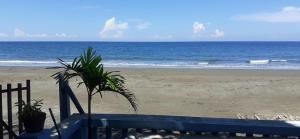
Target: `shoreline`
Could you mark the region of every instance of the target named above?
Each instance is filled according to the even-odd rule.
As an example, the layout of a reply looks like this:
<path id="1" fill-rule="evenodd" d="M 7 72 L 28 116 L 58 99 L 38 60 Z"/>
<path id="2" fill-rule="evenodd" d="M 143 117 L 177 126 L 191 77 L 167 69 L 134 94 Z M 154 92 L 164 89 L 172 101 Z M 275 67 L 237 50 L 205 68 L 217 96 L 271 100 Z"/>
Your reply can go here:
<path id="1" fill-rule="evenodd" d="M 105 67 L 105 69 L 112 69 L 127 70 L 145 70 L 149 69 L 158 70 L 203 70 L 205 71 L 212 70 L 219 71 L 217 70 L 228 71 L 234 70 L 237 71 L 300 71 L 300 69 L 289 69 L 271 68 L 198 68 L 180 67 Z M 0 69 L 9 69 L 14 68 L 19 69 L 17 68 L 26 69 L 47 69 L 49 70 L 54 69 L 59 66 L 56 66 L 20 66 L 0 66 Z"/>

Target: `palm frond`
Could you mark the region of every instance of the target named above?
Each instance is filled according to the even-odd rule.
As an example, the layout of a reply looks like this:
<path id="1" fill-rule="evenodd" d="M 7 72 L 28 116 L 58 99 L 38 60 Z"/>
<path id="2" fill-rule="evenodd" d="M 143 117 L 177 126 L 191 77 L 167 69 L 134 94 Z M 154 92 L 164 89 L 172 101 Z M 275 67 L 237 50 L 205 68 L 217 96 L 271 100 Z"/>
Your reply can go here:
<path id="1" fill-rule="evenodd" d="M 125 78 L 117 73 L 120 71 L 105 71 L 102 62 L 101 56 L 96 55 L 96 50 L 94 52 L 92 48 L 88 48 L 85 52 L 78 57 L 74 58 L 74 59 L 70 65 L 62 59 L 58 58 L 58 63 L 62 64 L 62 70 L 56 73 L 51 76 L 58 82 L 61 76 L 64 81 L 68 81 L 71 79 L 76 77 L 80 77 L 82 81 L 79 82 L 77 86 L 78 87 L 83 84 L 85 85 L 88 91 L 88 95 L 93 95 L 99 93 L 102 98 L 102 91 L 107 91 L 114 92 L 123 96 L 128 100 L 135 111 L 137 111 L 137 106 L 136 99 L 135 95 L 125 88 L 124 84 Z"/>

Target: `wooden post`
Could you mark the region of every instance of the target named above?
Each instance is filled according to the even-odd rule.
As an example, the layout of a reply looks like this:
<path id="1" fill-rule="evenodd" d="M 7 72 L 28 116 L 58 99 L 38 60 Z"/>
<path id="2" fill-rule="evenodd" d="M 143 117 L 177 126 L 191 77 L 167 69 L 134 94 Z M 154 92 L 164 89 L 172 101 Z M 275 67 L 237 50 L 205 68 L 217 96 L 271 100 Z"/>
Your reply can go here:
<path id="1" fill-rule="evenodd" d="M 69 98 L 70 98 L 80 114 L 85 114 L 85 113 L 78 100 L 74 94 L 72 90 L 68 84 L 64 83 L 63 89 L 64 87 L 63 91 L 65 94 L 66 92 Z"/>
<path id="2" fill-rule="evenodd" d="M 93 127 L 92 130 L 92 135 L 93 139 L 99 139 L 98 128 L 97 127 Z"/>
<path id="3" fill-rule="evenodd" d="M 62 121 L 70 116 L 70 103 L 68 94 L 66 93 L 64 88 L 67 83 L 64 81 L 62 75 L 60 75 L 59 78 L 59 97 L 60 113 L 60 121 Z"/>
<path id="4" fill-rule="evenodd" d="M 3 120 L 3 114 L 2 101 L 2 85 L 0 85 L 0 120 L 4 121 Z M 3 126 L 0 126 L 0 139 L 3 139 Z"/>
<path id="5" fill-rule="evenodd" d="M 165 130 L 166 133 L 171 134 L 174 132 L 171 130 Z"/>
<path id="6" fill-rule="evenodd" d="M 26 86 L 27 100 L 27 104 L 30 104 L 31 99 L 31 95 L 30 92 L 31 94 L 31 89 L 29 88 L 31 88 L 30 84 L 30 80 L 26 80 Z"/>
<path id="7" fill-rule="evenodd" d="M 144 131 L 140 128 L 138 128 L 137 127 L 136 132 L 141 133 Z"/>
<path id="8" fill-rule="evenodd" d="M 180 134 L 187 134 L 187 131 L 180 131 Z"/>
<path id="9" fill-rule="evenodd" d="M 230 131 L 229 136 L 232 137 L 236 136 L 236 133 L 231 132 Z"/>
<path id="10" fill-rule="evenodd" d="M 218 136 L 220 134 L 217 132 L 211 132 L 211 135 L 214 136 Z"/>
<path id="11" fill-rule="evenodd" d="M 12 97 L 11 84 L 7 84 L 7 109 L 8 115 L 7 113 L 8 119 L 8 125 L 9 135 L 9 139 L 13 139 L 12 130 Z"/>
<path id="12" fill-rule="evenodd" d="M 246 137 L 253 137 L 253 134 L 251 133 L 246 133 Z"/>
<path id="13" fill-rule="evenodd" d="M 159 132 L 155 129 L 151 129 L 151 133 L 156 134 Z"/>
<path id="14" fill-rule="evenodd" d="M 19 103 L 18 108 L 18 112 L 21 112 L 22 110 L 22 105 L 19 104 L 22 104 L 22 84 L 20 83 L 18 83 L 18 105 Z M 22 120 L 18 115 L 18 123 L 19 133 L 20 135 L 23 131 L 23 127 Z"/>
<path id="15" fill-rule="evenodd" d="M 122 129 L 122 137 L 121 138 L 123 139 L 127 137 L 128 135 L 128 129 L 126 128 L 124 129 Z"/>
<path id="16" fill-rule="evenodd" d="M 106 139 L 112 139 L 112 129 L 110 127 L 106 127 Z"/>

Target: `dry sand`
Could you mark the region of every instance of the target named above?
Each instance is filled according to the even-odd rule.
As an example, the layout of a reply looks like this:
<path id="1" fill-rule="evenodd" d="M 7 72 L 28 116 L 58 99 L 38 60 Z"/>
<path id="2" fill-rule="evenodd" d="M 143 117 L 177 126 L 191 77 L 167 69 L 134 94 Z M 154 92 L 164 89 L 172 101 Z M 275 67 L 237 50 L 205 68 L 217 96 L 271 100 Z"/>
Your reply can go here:
<path id="1" fill-rule="evenodd" d="M 284 113 L 296 116 L 300 116 L 300 71 L 272 70 L 215 70 L 193 69 L 137 69 L 121 68 L 108 70 L 120 70 L 122 75 L 126 77 L 126 84 L 130 90 L 136 94 L 138 100 L 139 108 L 138 114 L 172 115 L 176 115 L 210 117 L 221 117 L 236 118 L 238 114 L 252 115 L 256 113 L 269 117 Z M 44 109 L 51 108 L 55 111 L 56 118 L 59 114 L 58 91 L 58 86 L 50 76 L 58 70 L 39 68 L 2 67 L 0 70 L 0 84 L 4 85 L 11 82 L 14 88 L 19 81 L 25 83 L 25 79 L 30 79 L 32 83 L 32 98 L 43 98 L 45 104 Z M 104 94 L 103 100 L 100 96 L 95 96 L 93 100 L 93 107 L 92 111 L 95 113 L 134 113 L 129 104 L 122 96 L 108 92 Z M 87 103 L 85 88 L 76 88 L 75 83 L 70 83 L 85 110 Z M 49 117 L 48 118 L 48 127 L 53 125 Z M 77 112 L 73 107 L 73 112 Z"/>

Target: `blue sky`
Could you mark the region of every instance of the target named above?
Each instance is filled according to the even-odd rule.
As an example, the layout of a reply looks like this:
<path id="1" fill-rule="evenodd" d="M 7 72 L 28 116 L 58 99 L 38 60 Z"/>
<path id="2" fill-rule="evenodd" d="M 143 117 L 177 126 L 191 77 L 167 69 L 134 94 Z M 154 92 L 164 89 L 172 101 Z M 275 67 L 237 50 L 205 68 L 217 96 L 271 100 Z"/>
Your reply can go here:
<path id="1" fill-rule="evenodd" d="M 3 41 L 91 41 L 250 41 L 300 41 L 300 0 L 41 0 L 1 0 L 0 5 L 0 40 Z"/>

